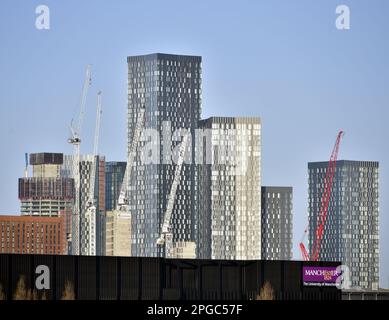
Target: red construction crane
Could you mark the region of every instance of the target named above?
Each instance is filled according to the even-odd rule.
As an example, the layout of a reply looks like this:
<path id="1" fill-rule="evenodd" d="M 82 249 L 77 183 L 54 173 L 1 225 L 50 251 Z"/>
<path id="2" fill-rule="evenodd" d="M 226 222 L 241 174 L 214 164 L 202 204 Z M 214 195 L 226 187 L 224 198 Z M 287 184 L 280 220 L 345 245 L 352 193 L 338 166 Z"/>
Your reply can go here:
<path id="1" fill-rule="evenodd" d="M 312 245 L 311 250 L 311 255 L 309 255 L 307 251 L 303 242 L 304 241 L 300 242 L 300 249 L 304 260 L 306 261 L 310 260 L 313 261 L 317 261 L 319 257 L 321 247 L 321 243 L 323 238 L 325 224 L 327 216 L 329 204 L 332 192 L 333 180 L 335 173 L 337 160 L 341 139 L 345 132 L 341 131 L 338 134 L 328 165 L 324 182 L 324 189 L 321 198 L 321 205 L 319 213 L 317 217 L 317 221 L 315 233 L 316 236 Z M 308 226 L 304 232 L 304 236 L 307 234 Z"/>

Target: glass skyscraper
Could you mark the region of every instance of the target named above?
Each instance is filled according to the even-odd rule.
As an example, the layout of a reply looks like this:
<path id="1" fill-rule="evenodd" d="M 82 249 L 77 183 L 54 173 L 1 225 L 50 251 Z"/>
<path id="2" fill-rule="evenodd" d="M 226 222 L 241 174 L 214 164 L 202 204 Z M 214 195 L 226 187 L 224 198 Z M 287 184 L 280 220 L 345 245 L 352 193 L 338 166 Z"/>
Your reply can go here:
<path id="1" fill-rule="evenodd" d="M 261 125 L 260 118 L 252 117 L 211 117 L 211 118 L 199 121 L 199 128 L 205 130 L 196 136 L 196 230 L 197 256 L 200 258 L 249 260 L 254 259 L 260 259 L 261 251 Z"/>
<path id="2" fill-rule="evenodd" d="M 95 243 L 96 251 L 96 255 L 103 255 L 105 243 L 103 229 L 104 231 L 105 219 L 104 217 L 105 213 L 105 156 L 81 155 L 80 158 L 79 168 L 80 172 L 80 203 L 79 210 L 80 214 L 79 221 L 79 235 L 80 255 L 88 255 L 91 243 L 89 232 L 89 223 L 86 216 L 87 208 L 87 203 L 89 199 L 90 187 L 90 182 L 92 171 L 92 165 L 94 160 L 96 163 L 96 169 L 94 195 L 96 208 L 96 239 Z M 73 177 L 73 155 L 64 155 L 64 161 L 61 170 L 61 174 L 65 177 Z"/>
<path id="3" fill-rule="evenodd" d="M 261 218 L 261 229 L 262 241 L 261 248 L 262 252 L 261 257 L 264 260 L 292 260 L 292 248 L 293 228 L 292 203 L 293 191 L 292 187 L 263 186 L 261 190 L 261 209 L 262 213 Z"/>
<path id="4" fill-rule="evenodd" d="M 105 183 L 105 211 L 111 211 L 115 209 L 117 204 L 118 199 L 126 168 L 126 162 L 105 162 L 105 176 L 106 174 Z"/>
<path id="5" fill-rule="evenodd" d="M 379 163 L 371 161 L 349 161 L 343 160 L 337 162 L 324 232 L 319 259 L 323 261 L 340 261 L 347 266 L 350 272 L 350 283 L 353 288 L 378 289 L 379 281 Z M 308 200 L 309 220 L 309 247 L 311 252 L 315 237 L 315 231 L 317 227 L 317 216 L 320 209 L 320 204 L 328 162 L 314 162 L 308 163 L 309 181 L 309 196 Z"/>
<path id="6" fill-rule="evenodd" d="M 128 57 L 128 149 L 131 143 L 140 108 L 145 107 L 145 129 L 139 143 L 130 177 L 130 184 L 129 188 L 132 228 L 132 256 L 142 256 L 157 257 L 163 255 L 161 249 L 156 245 L 161 229 L 176 165 L 171 161 L 172 157 L 169 150 L 178 146 L 186 129 L 193 133 L 201 114 L 201 57 L 155 53 L 148 55 Z M 173 237 L 173 242 L 192 242 L 194 230 L 193 190 L 194 186 L 194 167 L 187 161 L 183 166 L 174 204 L 171 222 Z"/>

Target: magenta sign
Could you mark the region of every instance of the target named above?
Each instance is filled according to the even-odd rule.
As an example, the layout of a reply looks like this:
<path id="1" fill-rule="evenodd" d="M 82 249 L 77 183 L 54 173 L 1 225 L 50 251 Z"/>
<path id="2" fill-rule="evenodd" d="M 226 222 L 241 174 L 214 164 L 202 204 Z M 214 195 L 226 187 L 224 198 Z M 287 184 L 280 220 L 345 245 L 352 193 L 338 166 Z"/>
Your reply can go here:
<path id="1" fill-rule="evenodd" d="M 303 266 L 303 284 L 313 286 L 335 286 L 337 280 L 341 274 L 339 267 L 330 267 L 308 266 Z"/>

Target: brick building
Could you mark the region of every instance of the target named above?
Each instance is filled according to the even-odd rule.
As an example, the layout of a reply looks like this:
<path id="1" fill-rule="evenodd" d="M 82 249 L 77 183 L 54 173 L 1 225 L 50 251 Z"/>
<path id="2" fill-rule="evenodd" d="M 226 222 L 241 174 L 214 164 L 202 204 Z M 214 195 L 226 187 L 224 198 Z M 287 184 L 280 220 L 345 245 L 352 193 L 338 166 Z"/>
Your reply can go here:
<path id="1" fill-rule="evenodd" d="M 0 216 L 0 253 L 42 254 L 66 254 L 67 252 L 66 230 L 65 223 L 65 216 L 61 215 L 56 217 L 30 216 Z"/>

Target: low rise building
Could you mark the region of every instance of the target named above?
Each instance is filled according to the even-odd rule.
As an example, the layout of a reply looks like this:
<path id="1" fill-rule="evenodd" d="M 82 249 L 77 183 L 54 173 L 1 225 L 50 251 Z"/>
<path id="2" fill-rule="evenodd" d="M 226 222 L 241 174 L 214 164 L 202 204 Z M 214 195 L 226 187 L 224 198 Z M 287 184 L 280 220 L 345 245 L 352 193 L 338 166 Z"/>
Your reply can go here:
<path id="1" fill-rule="evenodd" d="M 66 227 L 65 216 L 61 215 L 54 217 L 32 216 L 22 216 L 0 215 L 0 253 L 38 254 L 56 254 L 58 255 L 67 254 Z"/>

